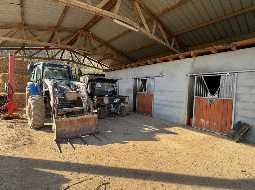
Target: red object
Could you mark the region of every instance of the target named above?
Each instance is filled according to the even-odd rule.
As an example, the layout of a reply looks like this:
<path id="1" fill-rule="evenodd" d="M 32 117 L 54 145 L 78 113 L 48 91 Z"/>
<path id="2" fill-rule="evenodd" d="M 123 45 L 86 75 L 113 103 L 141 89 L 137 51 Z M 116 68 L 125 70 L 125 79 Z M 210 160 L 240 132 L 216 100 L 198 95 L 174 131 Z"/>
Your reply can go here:
<path id="1" fill-rule="evenodd" d="M 9 102 L 5 105 L 9 115 L 10 114 L 11 114 L 18 110 L 17 105 L 16 103 L 12 101 L 13 102 Z"/>
<path id="2" fill-rule="evenodd" d="M 195 119 L 194 124 L 195 122 L 195 127 L 200 128 L 205 128 L 209 130 L 218 132 L 227 133 L 231 130 L 232 122 L 232 112 L 233 108 L 232 105 L 233 103 L 231 99 L 215 99 L 213 103 L 209 103 L 209 99 L 207 98 L 196 97 L 195 100 Z"/>
<path id="3" fill-rule="evenodd" d="M 152 107 L 153 99 L 153 95 L 148 93 L 138 92 L 137 95 L 137 112 L 140 113 L 146 114 L 148 115 L 152 115 Z"/>
<path id="4" fill-rule="evenodd" d="M 192 117 L 188 117 L 186 123 L 188 126 L 192 126 L 192 122 L 193 118 Z"/>
<path id="5" fill-rule="evenodd" d="M 15 102 L 14 101 L 14 87 L 15 65 L 15 57 L 13 52 L 9 52 L 8 67 L 8 74 L 7 91 L 7 102 L 3 107 L 2 105 L 1 110 L 3 110 L 7 109 L 8 113 L 11 114 L 18 110 L 18 108 Z"/>
<path id="6" fill-rule="evenodd" d="M 8 90 L 7 94 L 8 92 L 8 98 L 7 96 L 8 102 L 12 102 L 13 100 L 14 92 L 13 88 L 14 86 L 14 82 L 15 66 L 15 58 L 13 52 L 9 52 L 9 58 L 8 62 L 9 60 L 8 69 Z"/>

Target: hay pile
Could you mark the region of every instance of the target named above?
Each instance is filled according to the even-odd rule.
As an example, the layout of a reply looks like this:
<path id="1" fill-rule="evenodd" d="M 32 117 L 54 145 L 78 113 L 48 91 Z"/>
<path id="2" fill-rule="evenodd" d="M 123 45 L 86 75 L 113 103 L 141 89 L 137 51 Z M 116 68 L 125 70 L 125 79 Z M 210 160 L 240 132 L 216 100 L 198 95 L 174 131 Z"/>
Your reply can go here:
<path id="1" fill-rule="evenodd" d="M 19 108 L 24 108 L 26 105 L 26 94 L 24 93 L 15 93 L 14 98 L 14 100 L 17 104 Z"/>
<path id="2" fill-rule="evenodd" d="M 25 91 L 27 83 L 28 82 L 30 77 L 29 76 L 27 72 L 27 68 L 28 62 L 26 62 L 22 60 L 16 60 L 15 71 L 15 77 L 14 92 L 15 90 L 14 100 L 18 105 L 21 108 L 25 107 Z M 4 88 L 6 83 L 8 79 L 8 60 L 6 59 L 0 59 L 0 93 L 5 91 Z"/>
<path id="3" fill-rule="evenodd" d="M 21 74 L 25 75 L 29 74 L 27 72 L 27 68 L 28 62 L 21 60 L 16 60 L 15 69 L 15 73 L 17 74 Z M 0 73 L 7 73 L 8 71 L 8 60 L 6 59 L 0 59 Z"/>
<path id="4" fill-rule="evenodd" d="M 29 82 L 29 77 L 30 76 L 26 75 L 15 74 L 15 80 L 14 78 L 15 82 L 14 87 L 15 92 L 25 92 L 25 90 L 28 80 Z M 8 74 L 6 73 L 0 73 L 0 91 L 4 92 L 4 87 L 6 82 L 8 79 Z"/>

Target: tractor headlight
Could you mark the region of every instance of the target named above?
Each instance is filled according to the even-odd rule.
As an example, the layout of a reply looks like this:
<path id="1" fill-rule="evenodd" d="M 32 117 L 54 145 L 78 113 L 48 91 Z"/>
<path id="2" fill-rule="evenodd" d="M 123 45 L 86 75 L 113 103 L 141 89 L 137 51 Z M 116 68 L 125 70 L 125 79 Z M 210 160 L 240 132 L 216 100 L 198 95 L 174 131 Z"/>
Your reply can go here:
<path id="1" fill-rule="evenodd" d="M 104 104 L 109 104 L 109 98 L 108 97 L 104 97 Z"/>

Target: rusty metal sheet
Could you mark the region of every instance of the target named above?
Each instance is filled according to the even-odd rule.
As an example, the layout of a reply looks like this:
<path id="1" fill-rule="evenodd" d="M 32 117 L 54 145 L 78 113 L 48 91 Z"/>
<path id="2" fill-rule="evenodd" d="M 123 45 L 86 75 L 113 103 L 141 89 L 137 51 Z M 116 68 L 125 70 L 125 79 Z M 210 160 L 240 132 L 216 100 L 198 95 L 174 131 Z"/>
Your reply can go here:
<path id="1" fill-rule="evenodd" d="M 230 131 L 232 126 L 232 118 L 233 104 L 233 100 L 231 99 L 216 99 L 218 98 L 212 99 L 199 97 L 195 97 L 195 116 L 194 127 L 199 128 L 204 128 L 213 131 L 219 132 L 226 133 Z"/>

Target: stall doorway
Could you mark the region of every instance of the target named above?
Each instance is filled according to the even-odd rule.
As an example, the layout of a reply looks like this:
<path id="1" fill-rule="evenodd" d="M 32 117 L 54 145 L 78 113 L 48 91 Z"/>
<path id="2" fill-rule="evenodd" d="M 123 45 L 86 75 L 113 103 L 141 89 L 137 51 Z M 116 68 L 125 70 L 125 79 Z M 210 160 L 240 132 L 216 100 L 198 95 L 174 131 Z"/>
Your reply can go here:
<path id="1" fill-rule="evenodd" d="M 136 112 L 148 115 L 152 115 L 153 109 L 153 100 L 154 82 L 155 80 L 152 78 L 137 78 L 135 79 L 134 80 L 134 96 L 133 96 L 135 101 L 133 107 L 134 107 L 134 111 L 136 111 Z"/>
<path id="2" fill-rule="evenodd" d="M 193 111 L 192 126 L 196 128 L 206 129 L 212 131 L 223 133 L 228 133 L 232 129 L 233 121 L 233 110 L 235 90 L 235 74 L 224 74 L 220 75 L 203 75 L 195 76 L 194 92 Z"/>

